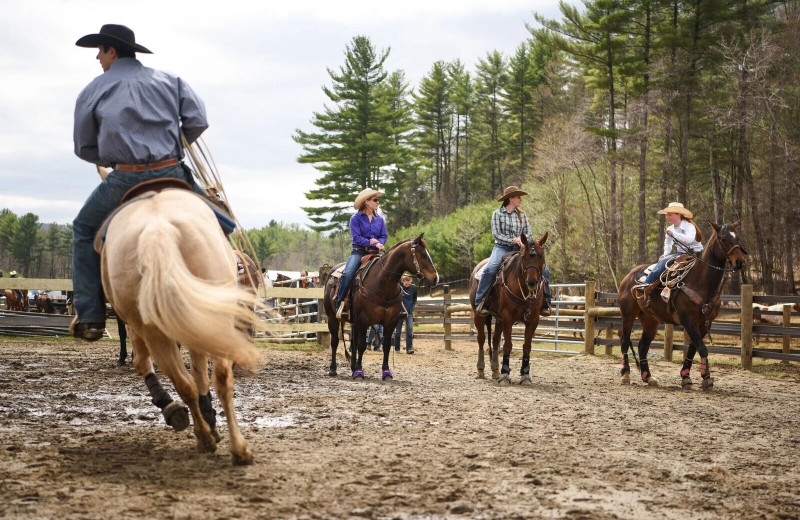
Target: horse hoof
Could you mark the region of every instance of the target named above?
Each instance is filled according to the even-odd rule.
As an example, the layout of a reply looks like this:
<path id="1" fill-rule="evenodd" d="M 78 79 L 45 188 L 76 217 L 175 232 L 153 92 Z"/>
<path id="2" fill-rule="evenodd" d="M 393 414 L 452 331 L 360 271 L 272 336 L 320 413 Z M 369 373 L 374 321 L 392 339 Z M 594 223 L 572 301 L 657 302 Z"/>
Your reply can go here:
<path id="1" fill-rule="evenodd" d="M 476 379 L 485 379 L 485 375 L 483 370 L 479 370 L 477 374 Z"/>
<path id="2" fill-rule="evenodd" d="M 363 380 L 364 378 L 364 374 L 363 370 L 356 370 L 355 372 L 354 370 L 352 377 L 354 380 L 359 378 Z"/>
<path id="3" fill-rule="evenodd" d="M 211 435 L 204 439 L 198 438 L 198 448 L 200 452 L 211 453 L 216 452 L 217 446 L 216 442 Z"/>
<path id="4" fill-rule="evenodd" d="M 507 375 L 504 375 L 498 380 L 498 384 L 503 386 L 507 386 L 511 384 L 511 380 L 510 379 Z"/>
<path id="5" fill-rule="evenodd" d="M 492 377 L 495 381 L 496 380 L 500 379 L 500 375 L 499 371 L 492 371 Z"/>
<path id="6" fill-rule="evenodd" d="M 660 385 L 659 384 L 657 380 L 654 377 L 650 376 L 646 382 L 648 386 L 656 387 Z"/>
<path id="7" fill-rule="evenodd" d="M 686 376 L 687 377 L 682 377 L 681 385 L 683 389 L 688 389 L 693 385 L 693 381 L 690 377 Z"/>
<path id="8" fill-rule="evenodd" d="M 382 373 L 381 378 L 382 376 L 382 380 L 391 379 L 389 380 L 394 379 L 390 370 L 383 370 Z"/>
<path id="9" fill-rule="evenodd" d="M 621 380 L 620 381 L 622 385 L 630 385 L 630 374 L 628 373 L 626 373 L 621 376 Z"/>
<path id="10" fill-rule="evenodd" d="M 164 416 L 166 423 L 176 431 L 184 431 L 189 425 L 189 417 L 188 408 L 176 401 L 171 401 L 162 411 L 162 415 Z"/>
<path id="11" fill-rule="evenodd" d="M 117 365 L 118 367 L 122 367 L 126 365 L 126 361 L 123 359 L 121 359 L 117 361 Z"/>
<path id="12" fill-rule="evenodd" d="M 713 387 L 714 383 L 714 379 L 713 377 L 709 377 L 702 380 L 701 387 L 703 389 L 710 389 Z"/>
<path id="13" fill-rule="evenodd" d="M 240 454 L 232 453 L 232 461 L 233 465 L 252 465 L 254 461 L 254 458 L 252 454 L 249 449 L 245 448 L 244 453 Z"/>
<path id="14" fill-rule="evenodd" d="M 328 376 L 329 375 L 331 377 L 336 377 L 337 375 L 337 371 L 335 370 L 329 370 Z"/>
<path id="15" fill-rule="evenodd" d="M 216 443 L 217 443 L 221 442 L 222 438 L 220 434 L 218 432 L 216 428 L 217 427 L 215 427 L 211 429 L 211 433 Z"/>
<path id="16" fill-rule="evenodd" d="M 529 376 L 526 376 L 522 377 L 519 383 L 522 386 L 530 386 L 533 384 L 531 379 Z"/>

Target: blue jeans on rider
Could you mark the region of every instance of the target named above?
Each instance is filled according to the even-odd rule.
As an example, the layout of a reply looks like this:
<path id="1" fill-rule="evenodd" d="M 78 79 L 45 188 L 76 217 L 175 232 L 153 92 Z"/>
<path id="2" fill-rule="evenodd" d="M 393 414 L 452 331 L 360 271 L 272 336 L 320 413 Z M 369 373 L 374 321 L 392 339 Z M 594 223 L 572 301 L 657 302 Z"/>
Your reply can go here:
<path id="1" fill-rule="evenodd" d="M 346 263 L 337 294 L 335 309 L 338 309 L 340 304 L 346 297 L 353 279 L 360 265 L 361 259 L 365 256 L 370 253 L 363 249 L 355 249 L 354 247 Z"/>
<path id="2" fill-rule="evenodd" d="M 95 235 L 108 215 L 117 208 L 124 194 L 131 188 L 140 183 L 151 179 L 172 177 L 187 181 L 194 191 L 204 196 L 204 191 L 196 184 L 188 171 L 179 164 L 153 171 L 135 172 L 112 171 L 107 177 L 90 195 L 73 223 L 73 251 L 72 272 L 74 295 L 74 309 L 80 323 L 105 323 L 105 301 L 102 286 L 99 255 L 95 251 L 93 245 Z"/>
<path id="3" fill-rule="evenodd" d="M 660 276 L 665 270 L 667 261 L 678 256 L 678 254 L 672 254 L 666 256 L 659 261 L 648 276 L 645 281 L 646 284 L 650 284 L 658 280 Z"/>
<path id="4" fill-rule="evenodd" d="M 413 312 L 409 312 L 405 318 L 398 321 L 394 334 L 394 339 L 393 337 L 395 351 L 399 351 L 400 349 L 401 338 L 403 326 L 405 323 L 406 331 L 406 351 L 409 352 L 413 350 Z"/>
<path id="5" fill-rule="evenodd" d="M 504 255 L 517 249 L 517 247 L 500 245 L 495 244 L 488 261 L 485 267 L 478 286 L 475 299 L 476 305 L 485 297 L 489 289 L 494 281 L 501 264 Z"/>

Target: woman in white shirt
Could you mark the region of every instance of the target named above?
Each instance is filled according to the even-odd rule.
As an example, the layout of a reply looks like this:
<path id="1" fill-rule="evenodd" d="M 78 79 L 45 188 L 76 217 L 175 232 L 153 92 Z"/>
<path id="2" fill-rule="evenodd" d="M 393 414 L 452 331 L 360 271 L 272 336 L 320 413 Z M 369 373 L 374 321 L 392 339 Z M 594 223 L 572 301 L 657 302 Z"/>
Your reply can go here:
<path id="1" fill-rule="evenodd" d="M 657 281 L 666 268 L 666 264 L 668 260 L 684 253 L 700 253 L 703 249 L 701 231 L 694 221 L 692 212 L 685 208 L 682 203 L 673 202 L 657 213 L 666 215 L 670 225 L 666 230 L 663 253 L 652 272 L 647 276 L 645 283 L 650 284 Z M 677 253 L 672 254 L 673 245 L 675 245 Z"/>

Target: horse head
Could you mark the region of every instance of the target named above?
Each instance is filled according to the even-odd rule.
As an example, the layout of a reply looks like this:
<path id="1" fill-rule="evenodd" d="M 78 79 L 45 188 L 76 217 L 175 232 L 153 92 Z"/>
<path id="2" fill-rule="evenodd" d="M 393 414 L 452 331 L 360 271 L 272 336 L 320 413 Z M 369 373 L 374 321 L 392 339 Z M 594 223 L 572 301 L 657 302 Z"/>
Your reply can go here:
<path id="1" fill-rule="evenodd" d="M 416 275 L 418 279 L 428 283 L 431 286 L 438 285 L 439 279 L 438 272 L 429 253 L 427 243 L 423 238 L 424 232 L 411 241 L 405 260 L 405 264 L 406 269 Z"/>
<path id="2" fill-rule="evenodd" d="M 740 237 L 738 233 L 740 223 L 738 220 L 732 223 L 720 226 L 714 222 L 708 221 L 714 230 L 716 239 L 714 247 L 718 247 L 720 254 L 719 259 L 725 259 L 733 265 L 735 269 L 744 271 L 744 267 L 748 253 L 740 241 Z"/>
<path id="3" fill-rule="evenodd" d="M 540 239 L 529 242 L 525 233 L 521 235 L 522 248 L 520 252 L 520 257 L 519 265 L 521 278 L 525 280 L 525 284 L 531 289 L 535 290 L 542 283 L 544 264 L 545 261 L 544 256 L 543 246 L 547 239 L 548 233 L 546 232 Z"/>

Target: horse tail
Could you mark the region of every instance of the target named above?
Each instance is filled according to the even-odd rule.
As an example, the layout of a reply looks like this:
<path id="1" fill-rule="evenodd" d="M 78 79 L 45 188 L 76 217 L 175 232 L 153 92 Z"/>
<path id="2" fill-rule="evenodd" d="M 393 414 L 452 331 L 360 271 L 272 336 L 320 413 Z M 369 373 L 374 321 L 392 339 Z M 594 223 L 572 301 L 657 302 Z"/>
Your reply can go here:
<path id="1" fill-rule="evenodd" d="M 138 250 L 137 269 L 142 278 L 138 303 L 138 310 L 144 325 L 153 325 L 169 338 L 186 345 L 190 350 L 194 350 L 215 358 L 230 359 L 244 368 L 254 369 L 260 356 L 247 336 L 246 326 L 254 322 L 255 295 L 237 287 L 234 283 L 213 282 L 195 276 L 189 269 L 179 245 L 182 237 L 181 231 L 171 222 L 161 219 L 154 219 L 146 224 L 138 240 Z"/>
<path id="2" fill-rule="evenodd" d="M 485 317 L 485 323 L 487 331 L 487 340 L 491 351 L 491 349 L 493 344 L 492 339 L 492 318 L 491 314 Z"/>

